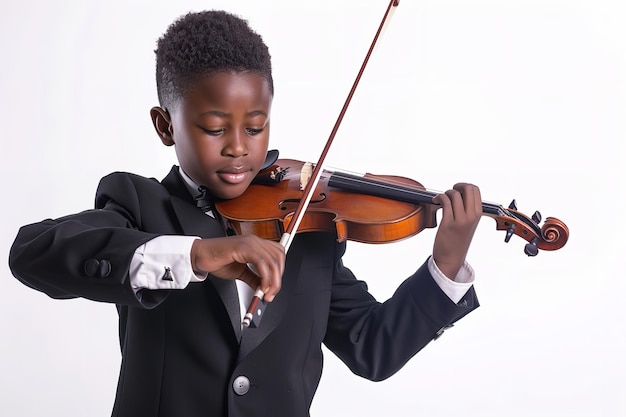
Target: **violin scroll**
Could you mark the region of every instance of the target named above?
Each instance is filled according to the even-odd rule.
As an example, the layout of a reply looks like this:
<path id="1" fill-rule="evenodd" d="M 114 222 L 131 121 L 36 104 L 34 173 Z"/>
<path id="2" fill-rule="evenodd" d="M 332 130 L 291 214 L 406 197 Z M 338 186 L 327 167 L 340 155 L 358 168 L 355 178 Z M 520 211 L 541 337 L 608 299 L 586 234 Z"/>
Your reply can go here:
<path id="1" fill-rule="evenodd" d="M 510 238 L 515 234 L 528 242 L 524 248 L 524 253 L 529 256 L 537 256 L 539 249 L 551 251 L 560 249 L 565 245 L 569 237 L 569 230 L 565 223 L 554 217 L 547 217 L 544 224 L 540 226 L 541 218 L 541 214 L 537 211 L 530 217 L 518 211 L 514 200 L 506 210 L 500 206 L 494 213 L 486 209 L 484 214 L 496 220 L 496 230 L 506 230 L 505 242 L 509 242 Z"/>

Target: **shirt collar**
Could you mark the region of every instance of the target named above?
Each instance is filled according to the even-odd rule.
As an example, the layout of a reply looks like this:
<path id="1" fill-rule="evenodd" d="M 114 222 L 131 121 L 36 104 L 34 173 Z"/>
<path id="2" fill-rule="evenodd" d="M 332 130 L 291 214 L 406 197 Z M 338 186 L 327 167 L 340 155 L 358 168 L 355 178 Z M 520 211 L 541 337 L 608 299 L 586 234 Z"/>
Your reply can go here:
<path id="1" fill-rule="evenodd" d="M 197 197 L 201 194 L 199 190 L 198 191 L 199 185 L 188 176 L 180 166 L 179 165 L 178 169 L 181 176 L 188 190 L 192 197 L 196 198 Z"/>

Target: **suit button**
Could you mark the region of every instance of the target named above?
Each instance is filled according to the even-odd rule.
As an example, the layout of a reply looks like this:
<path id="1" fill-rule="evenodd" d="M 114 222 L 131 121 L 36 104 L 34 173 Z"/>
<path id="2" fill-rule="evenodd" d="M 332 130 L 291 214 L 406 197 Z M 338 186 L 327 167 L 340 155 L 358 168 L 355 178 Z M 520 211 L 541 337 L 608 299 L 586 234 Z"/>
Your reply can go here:
<path id="1" fill-rule="evenodd" d="M 107 260 L 103 260 L 99 262 L 98 274 L 100 278 L 105 278 L 109 276 L 111 272 L 111 265 L 109 261 Z"/>
<path id="2" fill-rule="evenodd" d="M 85 274 L 90 277 L 92 277 L 97 273 L 99 266 L 99 261 L 95 259 L 89 259 L 89 260 L 85 262 L 84 267 Z"/>
<path id="3" fill-rule="evenodd" d="M 111 265 L 109 261 L 105 260 L 99 261 L 96 259 L 90 259 L 84 263 L 84 268 L 85 274 L 90 277 L 105 278 L 109 276 L 111 272 Z"/>
<path id="4" fill-rule="evenodd" d="M 245 395 L 249 390 L 250 386 L 250 382 L 248 378 L 244 376 L 239 376 L 234 380 L 233 384 L 233 388 L 234 392 L 238 395 Z"/>

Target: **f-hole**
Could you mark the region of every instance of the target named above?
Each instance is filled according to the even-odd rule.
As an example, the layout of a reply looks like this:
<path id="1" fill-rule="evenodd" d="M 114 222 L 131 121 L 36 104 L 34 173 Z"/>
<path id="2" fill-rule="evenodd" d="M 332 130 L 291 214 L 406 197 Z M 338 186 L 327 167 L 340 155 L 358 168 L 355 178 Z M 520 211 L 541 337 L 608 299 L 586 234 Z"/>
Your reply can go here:
<path id="1" fill-rule="evenodd" d="M 282 211 L 288 210 L 287 204 L 288 204 L 292 203 L 297 205 L 302 200 L 300 199 L 286 199 L 279 202 L 279 206 L 280 210 L 284 210 Z M 327 197 L 325 193 L 320 193 L 318 199 L 313 199 L 313 197 L 309 203 L 309 204 L 313 204 L 323 202 L 326 198 Z"/>

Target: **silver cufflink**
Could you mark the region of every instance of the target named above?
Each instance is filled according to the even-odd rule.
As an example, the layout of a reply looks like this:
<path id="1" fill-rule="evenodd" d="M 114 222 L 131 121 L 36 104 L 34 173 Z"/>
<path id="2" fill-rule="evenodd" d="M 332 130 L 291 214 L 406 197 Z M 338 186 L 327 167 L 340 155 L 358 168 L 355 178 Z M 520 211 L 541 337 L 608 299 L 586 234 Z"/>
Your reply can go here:
<path id="1" fill-rule="evenodd" d="M 171 268 L 167 266 L 164 266 L 165 270 L 164 274 L 161 279 L 167 281 L 173 281 L 173 277 L 171 273 Z"/>

